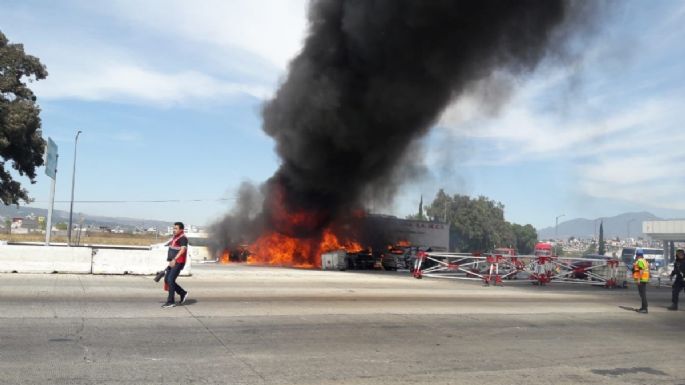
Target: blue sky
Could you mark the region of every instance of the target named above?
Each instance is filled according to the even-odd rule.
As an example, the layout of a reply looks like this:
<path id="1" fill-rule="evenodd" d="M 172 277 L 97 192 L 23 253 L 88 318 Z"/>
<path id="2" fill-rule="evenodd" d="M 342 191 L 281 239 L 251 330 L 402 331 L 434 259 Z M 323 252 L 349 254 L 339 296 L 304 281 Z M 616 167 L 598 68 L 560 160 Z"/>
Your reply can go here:
<path id="1" fill-rule="evenodd" d="M 260 105 L 273 94 L 286 73 L 288 61 L 300 50 L 306 27 L 306 1 L 252 0 L 187 2 L 183 1 L 28 1 L 0 0 L 0 31 L 48 66 L 48 79 L 32 84 L 41 105 L 44 136 L 55 140 L 60 149 L 56 201 L 69 201 L 75 133 L 79 131 L 75 200 L 186 200 L 166 203 L 75 203 L 75 212 L 148 219 L 179 220 L 198 225 L 207 224 L 230 210 L 237 186 L 244 180 L 262 182 L 279 167 L 273 141 L 261 132 Z M 681 129 L 685 118 L 685 4 L 681 1 L 617 2 L 589 40 L 584 40 L 571 58 L 544 60 L 533 74 L 513 80 L 505 74 L 495 74 L 507 84 L 508 96 L 496 111 L 484 108 L 483 100 L 492 96 L 493 82 L 482 82 L 448 107 L 422 144 L 422 161 L 429 171 L 421 178 L 405 182 L 394 202 L 373 209 L 402 217 L 416 211 L 421 194 L 428 203 L 440 187 L 451 193 L 482 195 L 504 203 L 506 220 L 540 227 L 553 226 L 555 216 L 595 218 L 644 209 L 665 217 L 685 217 L 685 131 Z M 51 183 L 41 170 L 36 185 L 26 184 L 37 206 L 46 207 Z M 55 203 L 56 209 L 68 209 L 68 203 Z"/>

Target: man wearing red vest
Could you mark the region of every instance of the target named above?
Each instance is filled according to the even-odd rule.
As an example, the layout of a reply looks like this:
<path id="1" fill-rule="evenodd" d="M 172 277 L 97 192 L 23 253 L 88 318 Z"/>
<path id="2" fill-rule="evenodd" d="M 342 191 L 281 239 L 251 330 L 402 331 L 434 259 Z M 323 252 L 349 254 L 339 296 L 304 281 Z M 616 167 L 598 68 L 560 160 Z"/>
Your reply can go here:
<path id="1" fill-rule="evenodd" d="M 644 259 L 644 254 L 642 249 L 638 248 L 636 251 L 636 259 L 633 265 L 633 277 L 637 285 L 642 304 L 640 309 L 636 310 L 640 313 L 648 313 L 648 307 L 646 294 L 646 290 L 647 284 L 650 280 L 649 271 L 649 262 Z"/>
<path id="2" fill-rule="evenodd" d="M 180 298 L 180 304 L 184 304 L 189 293 L 175 282 L 186 263 L 188 242 L 184 232 L 184 223 L 175 221 L 173 231 L 174 236 L 168 244 L 169 246 L 167 260 L 170 264 L 164 281 L 168 284 L 168 295 L 167 302 L 161 307 L 166 308 L 175 307 L 175 293 L 179 294 Z"/>

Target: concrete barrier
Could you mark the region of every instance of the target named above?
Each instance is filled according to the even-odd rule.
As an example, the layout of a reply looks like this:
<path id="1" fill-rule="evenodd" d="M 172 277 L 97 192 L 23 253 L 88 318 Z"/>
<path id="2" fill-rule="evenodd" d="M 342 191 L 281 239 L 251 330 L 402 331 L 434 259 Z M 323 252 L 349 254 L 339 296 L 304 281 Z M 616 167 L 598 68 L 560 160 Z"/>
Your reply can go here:
<path id="1" fill-rule="evenodd" d="M 154 274 L 167 266 L 166 255 L 167 257 L 167 248 L 139 249 L 126 249 L 91 247 L 69 247 L 34 245 L 0 245 L 0 273 L 57 273 L 100 274 Z M 186 276 L 190 275 L 192 263 L 190 258 L 180 275 Z"/>
<path id="2" fill-rule="evenodd" d="M 167 266 L 167 250 L 160 248 L 149 250 L 128 250 L 114 249 L 94 248 L 93 253 L 92 274 L 154 274 Z M 188 262 L 180 275 L 190 275 L 191 269 L 191 262 Z"/>
<path id="3" fill-rule="evenodd" d="M 92 253 L 91 248 L 75 247 L 70 248 L 64 247 L 42 246 L 0 245 L 0 272 L 7 273 L 15 272 L 20 273 L 76 273 L 87 274 L 91 273 Z"/>

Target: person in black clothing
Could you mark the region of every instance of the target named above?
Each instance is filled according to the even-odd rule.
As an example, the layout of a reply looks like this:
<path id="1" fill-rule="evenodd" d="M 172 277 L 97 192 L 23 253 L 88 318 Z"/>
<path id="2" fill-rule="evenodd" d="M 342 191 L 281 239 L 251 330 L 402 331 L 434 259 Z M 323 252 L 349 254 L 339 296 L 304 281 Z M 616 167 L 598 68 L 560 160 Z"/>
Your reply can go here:
<path id="1" fill-rule="evenodd" d="M 672 287 L 672 305 L 667 310 L 677 310 L 678 308 L 679 295 L 681 290 L 685 289 L 685 284 L 684 280 L 685 272 L 685 253 L 683 249 L 678 249 L 676 252 L 676 259 L 674 263 L 674 267 L 671 273 L 670 277 L 671 281 L 675 276 L 675 281 Z"/>
<path id="2" fill-rule="evenodd" d="M 188 292 L 175 282 L 185 265 L 187 256 L 188 241 L 184 233 L 184 224 L 181 222 L 175 222 L 173 232 L 174 236 L 168 245 L 169 245 L 167 260 L 169 263 L 168 270 L 165 277 L 165 281 L 168 285 L 168 297 L 166 302 L 162 307 L 164 308 L 175 307 L 175 294 L 179 294 L 180 298 L 180 304 L 182 304 L 187 300 Z"/>

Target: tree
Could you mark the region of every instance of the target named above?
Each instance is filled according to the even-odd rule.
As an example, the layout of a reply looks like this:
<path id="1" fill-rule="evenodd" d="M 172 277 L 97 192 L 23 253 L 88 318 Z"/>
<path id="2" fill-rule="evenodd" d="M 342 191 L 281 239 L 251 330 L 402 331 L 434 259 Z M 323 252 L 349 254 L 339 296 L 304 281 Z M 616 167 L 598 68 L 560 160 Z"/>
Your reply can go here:
<path id="1" fill-rule="evenodd" d="M 605 254 L 606 250 L 606 246 L 604 238 L 603 229 L 603 220 L 601 223 L 600 221 L 599 234 L 598 254 L 603 255 Z"/>
<path id="2" fill-rule="evenodd" d="M 67 230 L 68 228 L 68 224 L 63 222 L 62 222 L 55 225 L 55 228 L 59 230 Z"/>
<path id="3" fill-rule="evenodd" d="M 406 216 L 406 219 L 413 220 L 425 220 L 427 219 L 424 214 L 423 211 L 423 202 L 422 195 L 420 201 L 419 205 L 418 214 L 415 214 Z"/>
<path id="4" fill-rule="evenodd" d="M 39 117 L 40 109 L 36 103 L 36 98 L 34 94 L 26 85 L 26 81 L 30 82 L 46 78 L 47 71 L 44 65 L 35 57 L 24 53 L 23 44 L 10 44 L 4 34 L 0 31 L 0 158 L 0 199 L 5 205 L 18 204 L 20 200 L 26 202 L 30 201 L 28 193 L 12 176 L 5 168 L 5 163 L 11 160 L 13 169 L 21 176 L 27 175 L 31 183 L 35 183 L 36 167 L 42 166 L 45 145 L 45 141 L 42 137 L 41 122 Z"/>
<path id="5" fill-rule="evenodd" d="M 441 189 L 437 194 L 431 205 L 426 208 L 427 215 L 431 218 L 439 220 L 446 219 L 450 224 L 450 249 L 462 251 L 487 251 L 500 246 L 508 246 L 515 247 L 517 239 L 511 224 L 504 219 L 504 207 L 501 203 L 493 201 L 483 196 L 473 199 L 467 196 L 457 194 L 451 197 Z"/>
<path id="6" fill-rule="evenodd" d="M 519 254 L 533 254 L 534 248 L 538 240 L 537 233 L 536 229 L 532 225 L 528 224 L 524 226 L 517 224 L 512 224 L 512 230 L 515 236 L 516 240 L 516 249 Z"/>

